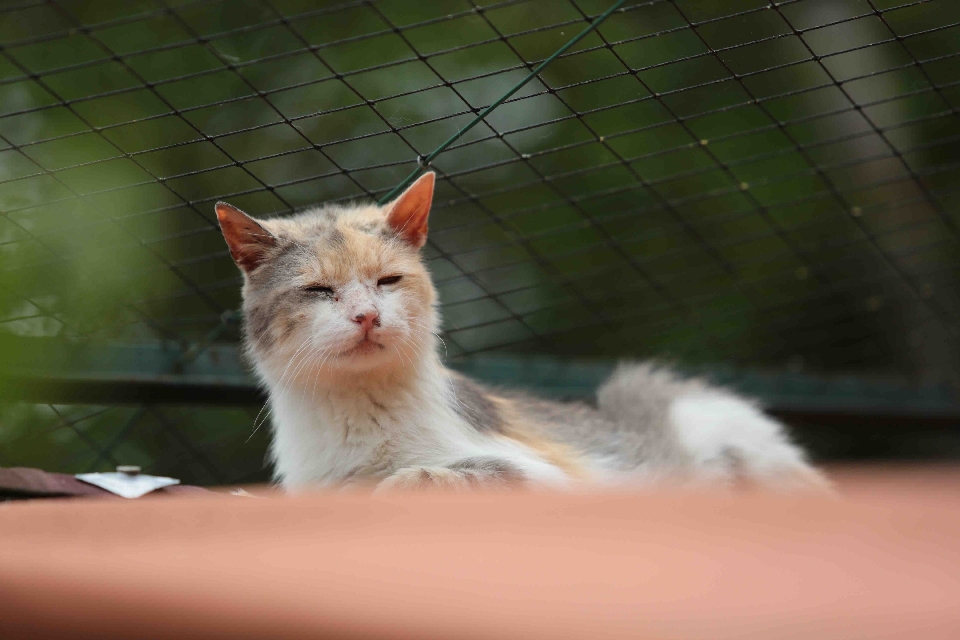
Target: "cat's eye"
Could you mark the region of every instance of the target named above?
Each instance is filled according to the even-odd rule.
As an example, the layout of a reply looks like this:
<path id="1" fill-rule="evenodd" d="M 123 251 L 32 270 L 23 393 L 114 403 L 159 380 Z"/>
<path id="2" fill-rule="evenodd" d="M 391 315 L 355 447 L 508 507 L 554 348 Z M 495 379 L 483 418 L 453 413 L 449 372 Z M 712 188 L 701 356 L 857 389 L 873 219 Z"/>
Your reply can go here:
<path id="1" fill-rule="evenodd" d="M 394 275 L 379 279 L 377 283 L 378 286 L 392 285 L 398 282 L 402 279 L 403 275 Z"/>
<path id="2" fill-rule="evenodd" d="M 334 292 L 332 288 L 320 285 L 311 285 L 303 288 L 303 291 L 309 293 L 325 295 L 330 295 L 332 296 Z"/>

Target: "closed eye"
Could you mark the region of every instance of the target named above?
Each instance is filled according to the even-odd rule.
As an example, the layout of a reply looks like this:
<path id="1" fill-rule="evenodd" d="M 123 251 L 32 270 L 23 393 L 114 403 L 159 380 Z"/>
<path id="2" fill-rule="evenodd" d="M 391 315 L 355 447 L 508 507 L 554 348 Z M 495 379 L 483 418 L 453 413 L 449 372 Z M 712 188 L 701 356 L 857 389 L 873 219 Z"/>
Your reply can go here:
<path id="1" fill-rule="evenodd" d="M 309 293 L 324 295 L 328 295 L 332 296 L 334 292 L 332 288 L 320 285 L 312 285 L 303 287 L 303 291 Z"/>
<path id="2" fill-rule="evenodd" d="M 402 279 L 403 275 L 394 275 L 379 279 L 377 283 L 378 286 L 392 285 L 398 282 Z"/>

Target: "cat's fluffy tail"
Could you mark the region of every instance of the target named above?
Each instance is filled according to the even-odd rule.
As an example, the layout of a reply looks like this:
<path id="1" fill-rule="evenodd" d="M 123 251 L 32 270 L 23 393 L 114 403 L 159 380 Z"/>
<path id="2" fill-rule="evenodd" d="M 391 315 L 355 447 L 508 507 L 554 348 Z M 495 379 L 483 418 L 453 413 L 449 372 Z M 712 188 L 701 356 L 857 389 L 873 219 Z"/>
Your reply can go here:
<path id="1" fill-rule="evenodd" d="M 622 364 L 598 392 L 598 407 L 628 430 L 647 430 L 644 440 L 659 443 L 659 459 L 644 461 L 648 464 L 661 464 L 691 472 L 694 477 L 709 481 L 745 480 L 776 487 L 827 487 L 827 482 L 807 461 L 802 449 L 790 441 L 783 425 L 765 414 L 754 402 L 697 379 L 683 379 L 665 368 L 647 364 Z"/>

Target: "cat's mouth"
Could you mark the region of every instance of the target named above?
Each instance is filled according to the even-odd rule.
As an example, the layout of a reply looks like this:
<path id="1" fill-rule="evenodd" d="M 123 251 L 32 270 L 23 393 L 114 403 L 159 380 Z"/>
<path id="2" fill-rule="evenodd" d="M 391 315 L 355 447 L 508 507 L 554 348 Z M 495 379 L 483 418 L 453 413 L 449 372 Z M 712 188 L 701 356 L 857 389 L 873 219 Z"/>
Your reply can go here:
<path id="1" fill-rule="evenodd" d="M 365 337 L 358 343 L 349 349 L 340 353 L 339 357 L 353 356 L 360 355 L 364 355 L 376 352 L 385 349 L 384 345 L 369 338 L 369 337 Z"/>

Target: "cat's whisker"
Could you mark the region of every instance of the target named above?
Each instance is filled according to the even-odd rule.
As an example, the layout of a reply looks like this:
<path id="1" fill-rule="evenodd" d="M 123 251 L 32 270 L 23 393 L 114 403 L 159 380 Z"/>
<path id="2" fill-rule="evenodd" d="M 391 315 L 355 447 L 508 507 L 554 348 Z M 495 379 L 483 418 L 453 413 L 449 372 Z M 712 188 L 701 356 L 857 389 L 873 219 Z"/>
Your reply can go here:
<path id="1" fill-rule="evenodd" d="M 321 352 L 323 355 L 323 359 L 316 367 L 315 378 L 311 395 L 311 404 L 315 401 L 316 386 L 326 361 L 333 352 L 333 347 L 327 347 Z"/>
<path id="2" fill-rule="evenodd" d="M 256 433 L 259 428 L 257 424 L 265 409 L 266 410 L 270 403 L 268 399 L 263 405 L 254 419 L 251 433 L 245 442 L 246 443 L 250 441 Z M 264 419 L 265 420 L 270 416 L 270 411 Z"/>
<path id="3" fill-rule="evenodd" d="M 424 323 L 421 322 L 413 318 L 408 318 L 407 321 L 411 324 L 418 327 L 423 330 L 427 331 L 438 339 L 444 348 L 444 352 L 445 358 L 449 355 L 446 343 L 440 335 L 435 331 Z"/>
<path id="4" fill-rule="evenodd" d="M 257 432 L 259 428 L 257 421 L 260 417 L 264 410 L 268 408 L 270 404 L 269 399 L 263 406 L 260 410 L 255 418 L 253 427 L 252 431 L 245 441 L 245 444 L 249 443 L 254 436 Z M 272 407 L 270 407 L 267 412 L 264 416 L 264 422 L 271 417 L 273 412 Z"/>
<path id="5" fill-rule="evenodd" d="M 415 369 L 416 367 L 416 362 L 421 362 L 422 360 L 419 353 L 414 349 L 410 349 L 414 352 L 412 354 L 405 351 L 404 352 L 410 360 Z M 412 346 L 408 342 L 402 341 L 403 346 Z"/>
<path id="6" fill-rule="evenodd" d="M 309 335 L 300 345 L 294 355 L 288 363 L 280 377 L 278 384 L 278 387 L 282 387 L 283 381 L 286 374 L 297 355 L 307 344 L 310 339 Z M 248 442 L 256 433 L 259 428 L 257 422 L 259 419 L 265 408 L 269 407 L 269 400 L 267 401 L 255 418 L 252 431 L 246 442 Z M 265 416 L 264 421 L 267 420 Z"/>
<path id="7" fill-rule="evenodd" d="M 290 369 L 301 353 L 306 349 L 310 342 L 311 337 L 307 336 L 296 350 L 284 369 L 277 384 L 277 390 L 283 390 L 286 376 Z M 267 416 L 264 416 L 263 422 L 258 425 L 256 419 L 253 421 L 253 431 L 247 439 L 247 443 L 256 434 L 258 429 L 266 422 Z M 257 414 L 258 419 L 261 414 Z M 263 409 L 259 410 L 262 414 Z M 268 406 L 265 403 L 264 407 Z"/>
<path id="8" fill-rule="evenodd" d="M 425 322 L 414 318 L 406 318 L 407 322 L 438 337 L 439 337 L 437 331 L 435 331 L 433 326 L 429 325 Z"/>
<path id="9" fill-rule="evenodd" d="M 403 357 L 406 356 L 410 362 L 411 368 L 415 369 L 416 367 L 413 360 L 409 356 L 409 354 L 406 354 L 400 346 L 400 345 L 405 344 L 401 340 L 397 346 L 397 350 L 400 355 L 401 353 L 401 363 L 403 363 Z"/>
<path id="10" fill-rule="evenodd" d="M 449 399 L 457 406 L 464 411 L 471 410 L 456 396 L 456 390 L 454 385 L 445 385 L 445 388 L 439 393 L 432 394 L 432 397 L 437 400 L 442 404 L 445 403 L 445 399 Z M 423 357 L 423 350 L 427 346 L 425 342 L 419 340 L 417 336 L 413 336 L 413 341 L 400 340 L 404 345 L 409 346 L 415 351 L 418 360 Z M 448 393 L 443 393 L 444 390 Z"/>
<path id="11" fill-rule="evenodd" d="M 297 375 L 304 370 L 308 371 L 312 370 L 314 375 L 313 386 L 310 396 L 310 405 L 313 405 L 317 389 L 317 383 L 320 379 L 320 375 L 323 369 L 323 364 L 326 360 L 327 356 L 332 352 L 332 347 L 328 346 L 315 353 L 313 353 L 309 359 L 303 363 L 297 371 Z M 298 418 L 303 411 L 304 401 L 304 397 L 301 393 L 300 398 L 300 402 L 297 408 L 297 412 Z"/>
<path id="12" fill-rule="evenodd" d="M 300 366 L 297 369 L 292 379 L 294 379 L 304 370 L 314 366 L 318 362 L 323 353 L 323 349 L 319 351 L 312 351 L 308 354 L 308 358 L 302 362 Z M 300 400 L 297 411 L 298 417 L 302 412 L 304 401 L 304 395 L 300 392 Z M 315 368 L 315 372 L 319 375 L 320 369 L 319 368 Z"/>
<path id="13" fill-rule="evenodd" d="M 400 341 L 405 346 L 409 346 L 416 360 L 422 360 L 423 356 L 422 350 L 418 347 L 416 342 Z M 406 353 L 406 351 L 403 352 Z"/>
<path id="14" fill-rule="evenodd" d="M 323 351 L 318 352 L 314 352 L 305 367 L 305 368 L 308 373 L 312 368 L 315 374 L 314 389 L 315 390 L 316 380 L 319 378 L 320 368 L 315 365 L 320 361 Z M 298 418 L 302 413 L 304 405 L 305 394 L 301 393 L 300 396 L 300 401 L 297 412 Z M 314 404 L 312 398 L 310 404 Z"/>
<path id="15" fill-rule="evenodd" d="M 401 363 L 402 368 L 405 369 L 405 363 L 403 359 L 402 355 L 399 349 L 395 343 L 393 346 L 394 349 L 397 353 Z"/>
<path id="16" fill-rule="evenodd" d="M 419 355 L 423 356 L 424 351 L 428 350 L 432 353 L 435 353 L 435 343 L 431 343 L 425 336 L 423 339 L 417 339 L 413 342 L 416 346 Z"/>
<path id="17" fill-rule="evenodd" d="M 412 342 L 403 342 L 410 346 L 418 360 L 423 357 L 423 350 L 426 346 L 425 344 L 418 341 Z"/>
<path id="18" fill-rule="evenodd" d="M 278 389 L 283 389 L 285 383 L 287 386 L 296 374 L 289 368 L 300 361 L 299 358 L 309 347 L 311 339 L 309 335 L 301 344 L 301 345 L 289 360 L 285 369 L 278 382 Z M 288 374 L 292 376 L 289 380 L 285 380 Z"/>

